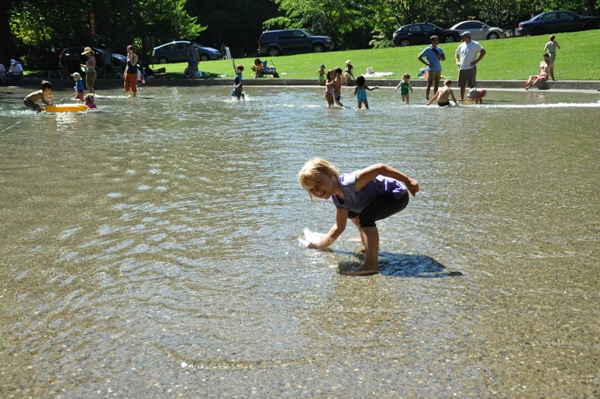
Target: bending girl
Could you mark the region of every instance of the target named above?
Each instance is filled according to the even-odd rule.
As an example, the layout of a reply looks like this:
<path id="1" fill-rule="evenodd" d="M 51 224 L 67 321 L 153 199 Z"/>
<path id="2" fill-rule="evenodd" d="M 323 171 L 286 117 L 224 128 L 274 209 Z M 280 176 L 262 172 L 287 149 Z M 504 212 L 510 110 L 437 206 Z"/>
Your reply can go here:
<path id="1" fill-rule="evenodd" d="M 336 208 L 335 223 L 328 233 L 318 242 L 309 242 L 309 248 L 324 248 L 332 244 L 342 233 L 346 227 L 347 219 L 351 220 L 358 228 L 362 241 L 365 246 L 365 262 L 357 267 L 344 272 L 344 274 L 360 276 L 377 274 L 379 270 L 378 260 L 379 240 L 378 230 L 375 222 L 388 217 L 403 210 L 408 205 L 409 199 L 408 191 L 414 196 L 420 190 L 417 181 L 398 171 L 384 164 L 377 164 L 358 171 L 340 174 L 332 164 L 325 160 L 319 158 L 315 158 L 308 161 L 298 174 L 299 182 L 309 195 L 327 200 L 331 198 Z"/>

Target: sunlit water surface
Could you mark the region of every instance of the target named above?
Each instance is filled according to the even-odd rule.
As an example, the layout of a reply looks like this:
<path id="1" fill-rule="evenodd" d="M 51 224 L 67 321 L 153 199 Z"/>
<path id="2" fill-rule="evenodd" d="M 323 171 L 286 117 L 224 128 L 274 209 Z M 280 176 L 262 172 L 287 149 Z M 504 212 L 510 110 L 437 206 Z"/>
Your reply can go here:
<path id="1" fill-rule="evenodd" d="M 24 88 L 0 89 L 0 301 L 0 397 L 128 397 L 132 398 L 207 397 L 488 397 L 594 397 L 600 388 L 598 244 L 600 222 L 599 139 L 600 93 L 490 90 L 483 104 L 442 109 L 424 106 L 423 90 L 414 90 L 410 105 L 402 105 L 398 93 L 388 88 L 369 93 L 370 110 L 357 110 L 348 87 L 341 95 L 346 108 L 327 109 L 321 88 L 246 87 L 247 102 L 231 101 L 228 87 L 143 88 L 138 99 L 127 98 L 123 90 L 99 91 L 97 111 L 80 114 L 36 114 L 23 108 Z M 297 183 L 296 173 L 308 158 L 325 157 L 345 172 L 383 161 L 419 180 L 421 190 L 403 212 L 379 223 L 382 274 L 359 279 L 340 275 L 337 268 L 358 261 L 357 231 L 349 228 L 329 251 L 310 250 L 298 245 L 304 229 L 325 233 L 335 220 L 332 203 L 310 199 Z M 55 100 L 68 103 L 71 91 L 58 91 Z"/>

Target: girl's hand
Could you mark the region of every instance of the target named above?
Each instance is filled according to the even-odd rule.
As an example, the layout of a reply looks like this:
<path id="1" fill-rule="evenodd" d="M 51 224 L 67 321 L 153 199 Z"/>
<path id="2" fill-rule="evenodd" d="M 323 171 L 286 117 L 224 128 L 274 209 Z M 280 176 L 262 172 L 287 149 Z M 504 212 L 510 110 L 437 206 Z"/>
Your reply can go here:
<path id="1" fill-rule="evenodd" d="M 408 180 L 407 185 L 406 183 L 407 188 L 414 197 L 419 190 L 419 186 L 417 181 L 411 178 L 408 178 Z"/>

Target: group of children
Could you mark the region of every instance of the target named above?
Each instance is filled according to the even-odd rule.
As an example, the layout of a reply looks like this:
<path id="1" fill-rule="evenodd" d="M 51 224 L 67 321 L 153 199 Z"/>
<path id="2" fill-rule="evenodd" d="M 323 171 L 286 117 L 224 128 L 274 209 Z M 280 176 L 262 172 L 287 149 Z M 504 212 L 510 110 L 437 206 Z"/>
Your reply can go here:
<path id="1" fill-rule="evenodd" d="M 325 72 L 325 66 L 321 65 L 317 73 L 320 86 L 323 85 L 327 88 L 324 95 L 329 107 L 334 105 L 343 106 L 341 102 L 341 88 L 343 84 L 343 71 L 340 67 Z M 371 87 L 367 86 L 365 77 L 361 75 L 356 78 L 356 85 L 354 91 L 359 110 L 364 103 L 366 109 L 369 109 L 367 95 L 367 91 L 371 91 L 379 88 L 379 86 Z M 433 101 L 437 100 L 440 107 L 449 106 L 450 104 L 449 98 L 451 97 L 456 105 L 457 101 L 451 88 L 452 81 L 448 78 L 441 89 L 437 91 L 435 95 L 426 105 L 430 105 Z M 414 92 L 410 80 L 410 74 L 406 73 L 394 90 L 400 89 L 402 103 L 409 104 L 410 100 L 410 93 Z M 467 99 L 467 103 L 473 101 L 478 104 L 482 104 L 482 99 L 487 93 L 486 89 L 478 88 L 471 88 L 468 93 Z"/>
<path id="2" fill-rule="evenodd" d="M 43 80 L 41 85 L 41 89 L 27 95 L 24 99 L 24 105 L 28 108 L 38 112 L 44 111 L 44 108 L 39 103 L 40 101 L 47 106 L 50 105 L 55 105 L 50 101 L 53 99 L 54 95 L 51 82 Z M 95 97 L 93 93 L 89 93 L 84 96 L 83 84 L 79 73 L 72 74 L 75 82 L 76 99 L 84 102 L 88 109 L 92 109 L 97 108 L 95 101 Z"/>

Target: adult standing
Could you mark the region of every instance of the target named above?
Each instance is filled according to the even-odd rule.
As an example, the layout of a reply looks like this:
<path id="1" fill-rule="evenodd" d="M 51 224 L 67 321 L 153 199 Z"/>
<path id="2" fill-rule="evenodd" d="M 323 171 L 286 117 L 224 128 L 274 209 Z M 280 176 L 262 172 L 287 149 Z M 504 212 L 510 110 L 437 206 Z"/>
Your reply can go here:
<path id="1" fill-rule="evenodd" d="M 86 55 L 87 57 L 85 64 L 83 65 L 86 69 L 86 85 L 90 93 L 95 93 L 94 89 L 94 85 L 97 77 L 96 64 L 96 60 L 94 56 L 95 52 L 89 47 L 85 47 L 84 51 L 81 55 Z"/>
<path id="2" fill-rule="evenodd" d="M 476 86 L 477 65 L 486 54 L 486 52 L 479 43 L 471 39 L 471 35 L 469 31 L 465 31 L 461 34 L 462 42 L 458 47 L 455 53 L 456 64 L 459 68 L 458 84 L 460 88 L 460 97 L 461 101 L 464 101 L 465 91 L 467 83 L 471 89 Z"/>
<path id="3" fill-rule="evenodd" d="M 137 88 L 138 66 L 137 66 L 139 59 L 135 52 L 135 48 L 132 44 L 127 47 L 127 62 L 125 67 L 124 76 L 124 84 L 125 90 L 129 92 L 133 98 L 136 96 Z"/>
<path id="4" fill-rule="evenodd" d="M 434 89 L 434 95 L 437 93 L 442 70 L 441 61 L 445 61 L 445 52 L 438 46 L 439 42 L 439 37 L 435 35 L 430 37 L 431 45 L 424 49 L 418 57 L 418 60 L 427 66 L 427 70 L 428 72 L 427 77 L 426 96 L 426 100 L 429 100 L 430 89 L 433 83 Z M 426 60 L 423 59 L 424 56 Z"/>
<path id="5" fill-rule="evenodd" d="M 106 47 L 103 53 L 102 54 L 102 58 L 104 66 L 104 77 L 105 79 L 110 78 L 110 77 L 112 73 L 112 51 L 110 47 Z"/>
<path id="6" fill-rule="evenodd" d="M 10 66 L 6 77 L 10 85 L 11 84 L 23 84 L 23 75 L 24 71 L 20 63 L 14 59 L 10 59 Z"/>
<path id="7" fill-rule="evenodd" d="M 196 47 L 192 41 L 190 41 L 189 46 L 187 51 L 188 59 L 188 66 L 191 76 L 192 79 L 195 79 L 197 71 L 198 71 L 198 65 L 200 58 L 197 47 Z"/>

